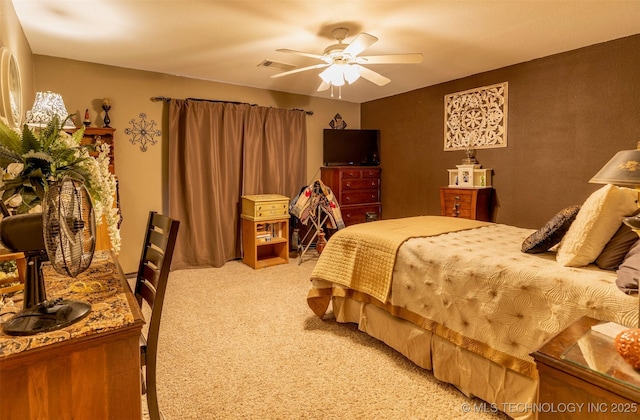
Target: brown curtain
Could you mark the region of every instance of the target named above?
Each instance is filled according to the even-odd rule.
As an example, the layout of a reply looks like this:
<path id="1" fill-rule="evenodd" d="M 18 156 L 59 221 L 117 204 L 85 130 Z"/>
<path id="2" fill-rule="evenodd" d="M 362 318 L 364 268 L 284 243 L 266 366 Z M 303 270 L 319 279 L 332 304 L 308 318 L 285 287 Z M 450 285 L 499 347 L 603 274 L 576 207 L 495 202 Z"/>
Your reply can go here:
<path id="1" fill-rule="evenodd" d="M 292 199 L 306 182 L 306 119 L 304 111 L 279 109 L 243 104 L 194 100 L 171 99 L 169 105 L 169 214 L 181 223 L 172 265 L 172 269 L 203 267 L 221 267 L 226 261 L 241 258 L 240 217 L 240 196 L 248 194 L 282 194 Z"/>

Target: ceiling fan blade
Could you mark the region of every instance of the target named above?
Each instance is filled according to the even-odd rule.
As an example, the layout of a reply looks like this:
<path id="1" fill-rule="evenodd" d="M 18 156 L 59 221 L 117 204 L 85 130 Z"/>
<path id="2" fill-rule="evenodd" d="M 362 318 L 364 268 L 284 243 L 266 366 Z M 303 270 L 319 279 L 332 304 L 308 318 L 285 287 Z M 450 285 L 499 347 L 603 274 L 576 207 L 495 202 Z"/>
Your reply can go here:
<path id="1" fill-rule="evenodd" d="M 310 66 L 299 68 L 292 70 L 284 72 L 271 75 L 271 78 L 276 78 L 301 72 L 314 69 L 317 69 L 329 66 L 329 64 L 325 63 L 321 63 L 323 64 L 318 64 Z"/>
<path id="2" fill-rule="evenodd" d="M 356 56 L 374 43 L 379 39 L 376 37 L 365 33 L 361 33 L 345 48 L 344 53 L 352 56 Z"/>
<path id="3" fill-rule="evenodd" d="M 367 56 L 357 57 L 355 61 L 360 64 L 400 64 L 421 63 L 423 59 L 423 55 L 420 53 L 411 53 L 407 54 L 393 54 L 387 55 Z"/>
<path id="4" fill-rule="evenodd" d="M 378 73 L 367 68 L 356 64 L 359 70 L 360 76 L 370 81 L 379 86 L 383 86 L 389 83 L 390 79 L 387 78 Z"/>
<path id="5" fill-rule="evenodd" d="M 288 49 L 278 49 L 275 51 L 286 53 L 313 58 L 325 61 L 325 57 L 321 55 L 310 53 L 304 52 Z"/>
<path id="6" fill-rule="evenodd" d="M 330 88 L 331 84 L 324 81 L 322 81 L 317 90 L 318 92 L 327 90 Z"/>

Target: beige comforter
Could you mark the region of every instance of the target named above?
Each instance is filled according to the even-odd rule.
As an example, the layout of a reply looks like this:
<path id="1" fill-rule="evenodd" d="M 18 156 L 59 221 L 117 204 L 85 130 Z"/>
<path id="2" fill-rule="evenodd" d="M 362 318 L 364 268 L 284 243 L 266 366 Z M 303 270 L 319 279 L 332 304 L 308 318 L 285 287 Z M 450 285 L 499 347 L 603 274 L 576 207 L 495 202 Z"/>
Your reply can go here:
<path id="1" fill-rule="evenodd" d="M 383 302 L 387 299 L 391 284 L 391 277 L 398 249 L 409 238 L 430 236 L 488 225 L 488 222 L 437 216 L 420 216 L 408 218 L 383 220 L 375 223 L 364 223 L 351 226 L 347 229 L 336 232 L 323 252 L 323 257 L 318 262 L 312 274 L 312 278 L 328 280 L 365 293 Z"/>
<path id="2" fill-rule="evenodd" d="M 478 228 L 405 240 L 398 249 L 392 271 L 391 289 L 388 298 L 378 303 L 365 291 L 333 281 L 332 277 L 313 274 L 313 286 L 308 295 L 309 306 L 320 316 L 324 313 L 326 301 L 330 296 L 346 295 L 355 299 L 375 304 L 392 314 L 408 320 L 441 337 L 510 369 L 531 377 L 536 377 L 535 365 L 530 355 L 551 337 L 582 316 L 616 322 L 632 327 L 638 325 L 638 297 L 624 294 L 615 286 L 615 273 L 598 269 L 593 266 L 582 268 L 563 267 L 556 263 L 554 253 L 530 255 L 520 252 L 520 244 L 533 230 L 498 224 L 486 224 Z M 318 262 L 349 270 L 341 264 L 339 255 L 323 255 Z M 349 227 L 343 232 L 348 235 Z"/>

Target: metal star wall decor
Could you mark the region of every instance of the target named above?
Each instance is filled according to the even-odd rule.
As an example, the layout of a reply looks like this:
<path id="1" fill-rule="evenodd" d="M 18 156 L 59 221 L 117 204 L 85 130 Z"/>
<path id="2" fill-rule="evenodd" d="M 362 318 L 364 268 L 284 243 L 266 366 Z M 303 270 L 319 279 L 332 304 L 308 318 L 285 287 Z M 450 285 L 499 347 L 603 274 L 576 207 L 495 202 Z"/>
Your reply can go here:
<path id="1" fill-rule="evenodd" d="M 140 143 L 140 149 L 143 153 L 147 151 L 147 144 L 154 145 L 158 142 L 154 137 L 158 137 L 162 135 L 161 130 L 155 130 L 156 122 L 152 120 L 149 122 L 146 121 L 146 113 L 139 113 L 139 121 L 135 121 L 135 119 L 132 119 L 128 122 L 132 125 L 132 128 L 125 128 L 125 134 L 133 136 L 129 141 L 133 144 Z"/>

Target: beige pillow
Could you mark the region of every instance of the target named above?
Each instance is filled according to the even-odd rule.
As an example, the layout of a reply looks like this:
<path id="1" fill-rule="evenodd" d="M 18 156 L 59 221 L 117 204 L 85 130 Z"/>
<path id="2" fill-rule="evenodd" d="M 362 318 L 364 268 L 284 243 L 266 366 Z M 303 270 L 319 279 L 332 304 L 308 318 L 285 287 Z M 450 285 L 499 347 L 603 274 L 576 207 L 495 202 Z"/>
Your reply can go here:
<path id="1" fill-rule="evenodd" d="M 560 244 L 556 258 L 557 262 L 564 266 L 579 267 L 588 265 L 596 259 L 621 225 L 621 219 L 633 213 L 637 208 L 638 192 L 633 189 L 619 187 L 609 184 L 592 193 L 584 203 Z"/>

